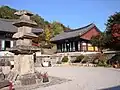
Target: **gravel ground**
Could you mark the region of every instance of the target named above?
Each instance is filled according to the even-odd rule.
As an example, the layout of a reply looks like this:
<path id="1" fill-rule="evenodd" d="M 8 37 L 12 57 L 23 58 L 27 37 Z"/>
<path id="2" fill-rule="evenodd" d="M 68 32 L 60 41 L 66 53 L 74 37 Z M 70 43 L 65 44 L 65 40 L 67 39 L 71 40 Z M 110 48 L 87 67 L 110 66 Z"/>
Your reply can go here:
<path id="1" fill-rule="evenodd" d="M 49 75 L 52 76 L 63 78 L 69 79 L 73 81 L 65 82 L 60 84 L 56 84 L 51 86 L 45 87 L 41 87 L 33 90 L 120 90 L 120 70 L 118 69 L 109 68 L 97 67 L 48 67 L 44 68 L 36 68 L 36 70 L 43 72 L 48 72 Z"/>
<path id="2" fill-rule="evenodd" d="M 15 87 L 15 90 L 31 90 L 39 88 L 47 87 L 53 85 L 60 84 L 65 82 L 72 81 L 67 79 L 57 77 L 53 77 L 49 76 L 49 78 L 50 82 L 45 83 L 41 83 L 32 85 L 28 85 L 19 87 Z"/>
<path id="3" fill-rule="evenodd" d="M 39 82 L 41 83 L 29 85 L 18 86 L 14 86 L 15 90 L 33 90 L 38 88 L 47 87 L 52 85 L 61 84 L 62 83 L 72 81 L 69 79 L 61 78 L 57 77 L 49 76 L 49 82 L 43 83 Z M 5 88 L 0 89 L 1 90 L 9 90 L 9 87 L 5 87 Z"/>
<path id="4" fill-rule="evenodd" d="M 16 87 L 15 90 L 120 90 L 120 69 L 107 68 L 99 67 L 80 67 L 68 66 L 66 67 L 46 67 L 44 68 L 40 67 L 35 69 L 39 71 L 40 72 L 48 72 L 48 75 L 50 75 L 50 82 L 45 84 L 32 85 L 20 87 Z M 8 87 L 4 88 L 0 90 L 8 90 Z"/>

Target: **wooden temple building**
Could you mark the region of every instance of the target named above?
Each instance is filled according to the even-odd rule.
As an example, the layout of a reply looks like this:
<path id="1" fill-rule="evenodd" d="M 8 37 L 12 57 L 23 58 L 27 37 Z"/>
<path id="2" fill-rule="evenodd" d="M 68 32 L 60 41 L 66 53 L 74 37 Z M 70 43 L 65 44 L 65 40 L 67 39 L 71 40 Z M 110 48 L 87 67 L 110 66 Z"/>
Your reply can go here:
<path id="1" fill-rule="evenodd" d="M 12 38 L 13 34 L 17 32 L 17 27 L 12 24 L 18 20 L 4 19 L 0 19 L 0 51 L 4 51 L 7 49 L 5 48 L 10 48 L 14 46 L 15 46 L 16 42 L 16 40 Z M 34 34 L 38 35 L 43 32 L 43 30 L 39 28 L 33 28 L 33 30 L 32 30 Z M 34 42 L 33 45 L 36 45 Z"/>
<path id="2" fill-rule="evenodd" d="M 57 46 L 57 51 L 58 53 L 67 52 L 95 52 L 100 50 L 96 47 L 91 45 L 90 40 L 92 36 L 96 36 L 96 35 L 100 34 L 100 30 L 96 27 L 96 25 L 92 23 L 93 24 L 90 24 L 86 26 L 76 29 L 72 30 L 68 30 L 57 35 L 51 39 L 51 42 L 56 44 Z"/>

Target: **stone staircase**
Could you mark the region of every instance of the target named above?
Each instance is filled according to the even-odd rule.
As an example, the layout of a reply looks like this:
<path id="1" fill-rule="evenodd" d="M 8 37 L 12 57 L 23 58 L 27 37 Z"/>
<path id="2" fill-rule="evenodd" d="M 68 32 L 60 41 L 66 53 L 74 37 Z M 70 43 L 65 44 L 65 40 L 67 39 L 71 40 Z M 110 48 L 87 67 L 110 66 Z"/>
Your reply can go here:
<path id="1" fill-rule="evenodd" d="M 0 72 L 0 89 L 5 87 L 8 86 L 9 86 L 9 80 L 5 80 L 5 74 L 4 76 L 3 72 Z"/>
<path id="2" fill-rule="evenodd" d="M 17 78 L 18 74 L 16 71 L 10 71 L 8 75 L 7 80 L 12 81 L 14 82 Z"/>

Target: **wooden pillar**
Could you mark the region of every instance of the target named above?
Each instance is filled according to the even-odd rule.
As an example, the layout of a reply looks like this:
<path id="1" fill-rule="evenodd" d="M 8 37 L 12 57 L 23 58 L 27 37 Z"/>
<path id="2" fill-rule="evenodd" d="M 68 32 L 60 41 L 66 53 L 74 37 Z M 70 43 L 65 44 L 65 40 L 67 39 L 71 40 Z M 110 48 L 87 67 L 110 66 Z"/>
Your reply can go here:
<path id="1" fill-rule="evenodd" d="M 13 46 L 16 46 L 16 40 L 13 41 Z"/>
<path id="2" fill-rule="evenodd" d="M 62 52 L 64 52 L 64 43 L 62 43 Z"/>
<path id="3" fill-rule="evenodd" d="M 57 52 L 61 52 L 61 45 L 59 44 L 57 44 Z"/>
<path id="4" fill-rule="evenodd" d="M 67 52 L 71 51 L 70 50 L 70 43 L 68 43 L 70 42 L 66 43 L 67 48 Z"/>
<path id="5" fill-rule="evenodd" d="M 58 44 L 56 44 L 57 50 L 58 53 Z"/>
<path id="6" fill-rule="evenodd" d="M 60 44 L 60 47 L 62 53 L 62 44 Z"/>
<path id="7" fill-rule="evenodd" d="M 82 42 L 80 40 L 80 51 L 82 51 Z"/>
<path id="8" fill-rule="evenodd" d="M 69 45 L 70 51 L 71 53 L 71 42 L 69 42 L 70 47 Z"/>
<path id="9" fill-rule="evenodd" d="M 73 51 L 75 51 L 75 42 L 73 40 Z"/>
<path id="10" fill-rule="evenodd" d="M 93 46 L 94 50 L 95 52 L 95 46 Z"/>
<path id="11" fill-rule="evenodd" d="M 0 50 L 2 50 L 2 43 L 0 39 Z"/>
<path id="12" fill-rule="evenodd" d="M 78 41 L 78 51 L 80 51 L 81 47 L 80 41 Z"/>
<path id="13" fill-rule="evenodd" d="M 73 51 L 73 42 L 71 42 L 71 51 Z"/>
<path id="14" fill-rule="evenodd" d="M 63 51 L 62 52 L 66 51 L 65 50 L 65 43 L 63 43 L 62 49 Z"/>
<path id="15" fill-rule="evenodd" d="M 75 51 L 78 51 L 78 41 L 76 41 L 75 44 Z"/>
<path id="16" fill-rule="evenodd" d="M 70 41 L 69 43 L 69 53 L 70 51 Z"/>
<path id="17" fill-rule="evenodd" d="M 86 51 L 88 51 L 88 43 L 86 41 Z"/>
<path id="18" fill-rule="evenodd" d="M 66 52 L 67 51 L 66 48 L 66 43 L 64 43 L 64 51 Z"/>

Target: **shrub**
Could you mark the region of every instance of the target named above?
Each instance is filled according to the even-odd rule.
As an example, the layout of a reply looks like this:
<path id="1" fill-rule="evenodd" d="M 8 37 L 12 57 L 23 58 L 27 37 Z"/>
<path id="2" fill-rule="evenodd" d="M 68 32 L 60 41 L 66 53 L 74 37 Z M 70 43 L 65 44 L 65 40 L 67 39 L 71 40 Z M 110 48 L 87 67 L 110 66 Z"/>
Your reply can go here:
<path id="1" fill-rule="evenodd" d="M 85 56 L 81 62 L 83 63 L 87 63 L 89 61 L 89 57 L 87 56 Z"/>
<path id="2" fill-rule="evenodd" d="M 98 54 L 98 57 L 94 59 L 92 63 L 95 64 L 97 64 L 97 66 L 102 66 L 106 67 L 107 65 L 106 60 L 107 62 L 105 55 L 103 54 Z"/>
<path id="3" fill-rule="evenodd" d="M 114 63 L 115 64 L 120 63 L 120 54 L 119 53 L 117 54 L 110 59 L 109 62 L 110 64 Z"/>
<path id="4" fill-rule="evenodd" d="M 110 65 L 107 64 L 107 56 L 106 55 L 102 53 L 99 53 L 93 56 L 93 61 L 92 62 L 93 64 L 97 64 L 97 66 L 102 66 L 106 67 Z"/>
<path id="5" fill-rule="evenodd" d="M 62 62 L 68 62 L 68 56 L 64 56 L 62 59 Z"/>
<path id="6" fill-rule="evenodd" d="M 114 68 L 115 64 L 117 68 L 120 68 L 120 53 L 117 53 L 117 54 L 110 59 L 109 59 L 107 63 L 113 66 Z"/>
<path id="7" fill-rule="evenodd" d="M 75 61 L 72 62 L 74 63 L 80 63 L 81 61 L 84 57 L 84 55 L 79 55 L 81 56 L 77 56 Z"/>
<path id="8" fill-rule="evenodd" d="M 95 59 L 97 60 L 93 60 L 92 63 L 94 64 L 98 64 L 99 63 L 99 59 Z"/>
<path id="9" fill-rule="evenodd" d="M 99 60 L 98 64 L 96 65 L 98 66 L 102 66 L 107 67 L 108 65 L 105 60 Z"/>
<path id="10" fill-rule="evenodd" d="M 62 64 L 61 61 L 57 61 L 57 64 Z"/>
<path id="11" fill-rule="evenodd" d="M 99 60 L 101 58 L 102 54 L 100 53 L 98 53 L 92 56 L 93 62 L 96 60 Z"/>
<path id="12" fill-rule="evenodd" d="M 97 66 L 102 66 L 107 67 L 108 66 L 106 56 L 107 55 L 103 54 L 99 57 L 98 64 Z"/>

